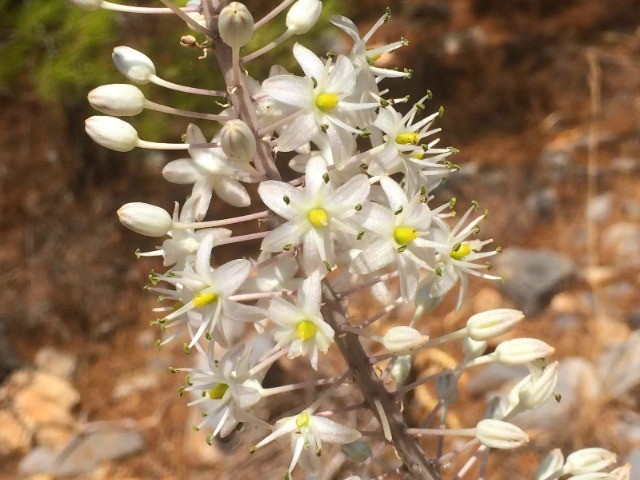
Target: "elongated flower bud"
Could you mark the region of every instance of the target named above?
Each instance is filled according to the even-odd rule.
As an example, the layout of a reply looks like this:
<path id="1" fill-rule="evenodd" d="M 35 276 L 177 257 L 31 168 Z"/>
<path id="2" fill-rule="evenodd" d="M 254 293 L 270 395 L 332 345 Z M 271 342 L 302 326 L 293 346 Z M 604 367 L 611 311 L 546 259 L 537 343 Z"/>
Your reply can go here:
<path id="1" fill-rule="evenodd" d="M 393 378 L 398 385 L 403 385 L 410 373 L 412 364 L 410 355 L 402 355 L 404 356 L 399 356 L 394 360 L 391 368 L 390 373 Z"/>
<path id="2" fill-rule="evenodd" d="M 96 10 L 100 8 L 100 7 L 103 2 L 102 0 L 69 0 L 71 4 L 81 9 L 88 11 Z"/>
<path id="3" fill-rule="evenodd" d="M 101 112 L 109 115 L 124 116 L 133 116 L 139 114 L 144 110 L 145 102 L 144 94 L 136 86 L 125 84 L 111 84 L 101 86 L 91 91 L 88 95 L 88 100 L 92 107 Z"/>
<path id="4" fill-rule="evenodd" d="M 468 319 L 467 326 L 468 335 L 473 339 L 479 341 L 484 341 L 492 339 L 510 331 L 524 318 L 524 314 L 520 311 L 511 309 L 498 309 L 482 312 L 474 315 Z"/>
<path id="5" fill-rule="evenodd" d="M 231 120 L 224 125 L 221 131 L 220 138 L 221 147 L 226 156 L 233 160 L 244 161 L 248 161 L 252 160 L 256 153 L 256 141 L 253 133 L 243 120 Z"/>
<path id="6" fill-rule="evenodd" d="M 498 345 L 494 353 L 498 361 L 504 364 L 515 365 L 532 362 L 541 358 L 546 358 L 554 353 L 555 349 L 541 340 L 529 338 L 520 338 L 503 342 Z"/>
<path id="7" fill-rule="evenodd" d="M 464 354 L 465 360 L 471 360 L 480 356 L 483 355 L 487 348 L 487 342 L 474 340 L 469 337 L 464 337 L 462 341 L 463 352 Z"/>
<path id="8" fill-rule="evenodd" d="M 286 17 L 286 24 L 287 28 L 291 33 L 298 34 L 302 34 L 306 33 L 314 27 L 318 20 L 322 12 L 322 2 L 318 0 L 297 0 L 289 10 Z"/>
<path id="9" fill-rule="evenodd" d="M 407 326 L 396 326 L 398 327 L 393 327 L 386 332 L 382 342 L 385 348 L 390 352 L 397 355 L 407 355 L 428 340 L 428 336 L 423 335 L 415 329 Z"/>
<path id="10" fill-rule="evenodd" d="M 574 475 L 592 473 L 598 472 L 614 464 L 617 460 L 616 455 L 609 451 L 601 448 L 588 448 L 574 452 L 567 457 L 563 470 L 565 474 L 570 474 Z"/>
<path id="11" fill-rule="evenodd" d="M 239 48 L 250 42 L 253 36 L 254 20 L 251 14 L 245 5 L 239 2 L 232 2 L 221 10 L 219 17 L 218 25 L 220 36 L 225 43 L 233 48 Z"/>
<path id="12" fill-rule="evenodd" d="M 548 453 L 543 459 L 535 475 L 534 480 L 548 480 L 558 471 L 564 466 L 564 457 L 560 449 L 556 448 Z"/>
<path id="13" fill-rule="evenodd" d="M 140 202 L 134 202 L 123 205 L 117 212 L 119 219 L 124 226 L 140 234 L 151 237 L 160 237 L 166 235 L 172 227 L 173 223 L 171 216 L 167 211 L 157 206 Z"/>
<path id="14" fill-rule="evenodd" d="M 558 367 L 559 363 L 556 361 L 546 366 L 540 375 L 534 377 L 521 388 L 518 393 L 520 407 L 527 410 L 536 409 L 549 398 L 550 398 L 557 383 L 558 375 Z"/>
<path id="15" fill-rule="evenodd" d="M 493 419 L 486 419 L 479 422 L 476 427 L 476 438 L 484 445 L 491 448 L 502 449 L 514 449 L 528 443 L 529 439 L 528 435 L 518 427 L 510 423 Z"/>
<path id="16" fill-rule="evenodd" d="M 85 129 L 88 135 L 97 143 L 102 146 L 115 151 L 124 152 L 130 151 L 137 146 L 139 139 L 138 134 L 134 127 L 120 119 L 107 116 L 92 116 L 85 121 Z"/>
<path id="17" fill-rule="evenodd" d="M 122 74 L 135 83 L 142 84 L 146 84 L 150 82 L 152 77 L 156 74 L 156 69 L 151 59 L 142 53 L 136 50 L 126 46 L 119 46 L 114 49 L 112 56 L 115 65 Z"/>

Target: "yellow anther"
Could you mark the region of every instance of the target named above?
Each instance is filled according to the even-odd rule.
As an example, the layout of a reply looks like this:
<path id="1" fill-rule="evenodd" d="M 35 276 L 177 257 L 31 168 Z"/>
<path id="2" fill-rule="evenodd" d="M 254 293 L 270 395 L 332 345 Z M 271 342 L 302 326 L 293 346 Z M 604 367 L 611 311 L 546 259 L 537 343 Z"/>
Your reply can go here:
<path id="1" fill-rule="evenodd" d="M 325 227 L 328 223 L 328 217 L 327 212 L 323 209 L 318 208 L 308 211 L 308 219 L 312 225 L 318 228 Z"/>
<path id="2" fill-rule="evenodd" d="M 400 245 L 406 245 L 410 243 L 418 237 L 417 232 L 415 229 L 408 227 L 396 227 L 393 232 L 394 240 Z"/>
<path id="3" fill-rule="evenodd" d="M 317 108 L 324 112 L 329 112 L 333 110 L 337 106 L 339 102 L 339 96 L 333 93 L 322 93 L 316 97 L 315 103 Z"/>
<path id="4" fill-rule="evenodd" d="M 395 140 L 397 144 L 405 145 L 410 144 L 416 144 L 420 141 L 420 137 L 418 133 L 414 132 L 404 132 L 399 134 L 398 134 Z"/>
<path id="5" fill-rule="evenodd" d="M 450 257 L 456 260 L 461 260 L 463 259 L 472 252 L 471 244 L 467 243 L 461 243 L 457 249 L 452 249 L 450 253 Z"/>
<path id="6" fill-rule="evenodd" d="M 224 383 L 219 383 L 214 387 L 207 391 L 208 395 L 211 399 L 218 400 L 222 399 L 227 391 L 229 387 L 229 385 Z"/>
<path id="7" fill-rule="evenodd" d="M 295 422 L 296 422 L 296 426 L 299 428 L 307 427 L 309 424 L 310 419 L 310 415 L 308 413 L 304 412 L 297 416 Z"/>
<path id="8" fill-rule="evenodd" d="M 308 320 L 303 320 L 297 324 L 296 333 L 297 333 L 297 337 L 300 341 L 305 342 L 309 340 L 315 336 L 316 330 L 316 326 L 312 321 Z"/>
<path id="9" fill-rule="evenodd" d="M 193 299 L 194 307 L 201 307 L 212 304 L 218 300 L 218 294 L 214 293 L 197 293 Z"/>

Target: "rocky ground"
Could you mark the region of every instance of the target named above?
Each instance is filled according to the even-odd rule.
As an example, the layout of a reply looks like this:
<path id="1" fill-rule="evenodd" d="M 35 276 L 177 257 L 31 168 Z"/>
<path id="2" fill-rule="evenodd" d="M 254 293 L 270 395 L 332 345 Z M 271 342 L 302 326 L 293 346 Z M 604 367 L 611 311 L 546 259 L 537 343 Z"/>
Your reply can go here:
<path id="1" fill-rule="evenodd" d="M 529 479 L 541 455 L 554 445 L 569 450 L 600 444 L 635 462 L 633 478 L 640 478 L 640 303 L 638 299 L 640 252 L 640 11 L 636 1 L 574 0 L 570 1 L 406 0 L 397 2 L 385 39 L 402 34 L 412 45 L 392 60 L 415 68 L 414 80 L 394 86 L 404 90 L 411 84 L 417 96 L 429 87 L 435 94 L 432 107 L 445 106 L 443 141 L 462 150 L 455 160 L 463 169 L 439 193 L 456 196 L 461 206 L 475 199 L 491 211 L 483 231 L 506 249 L 495 269 L 508 274 L 505 284 L 472 283 L 470 299 L 458 315 L 440 311 L 445 326 L 453 326 L 478 310 L 508 306 L 524 309 L 529 317 L 517 335 L 538 337 L 553 344 L 562 363 L 558 390 L 563 400 L 521 420 L 532 432 L 532 448 L 524 455 L 494 456 L 490 479 Z M 27 99 L 7 100 L 0 117 L 0 226 L 2 233 L 0 257 L 0 478 L 42 480 L 68 475 L 95 480 L 234 478 L 260 470 L 269 479 L 269 455 L 246 458 L 241 444 L 207 446 L 203 434 L 190 430 L 195 418 L 176 394 L 180 381 L 166 368 L 182 359 L 181 348 L 154 349 L 156 333 L 147 326 L 153 302 L 141 290 L 153 261 L 136 261 L 132 251 L 152 247 L 118 226 L 114 213 L 123 202 L 143 199 L 166 204 L 181 193 L 157 181 L 164 158 L 114 156 L 93 147 L 85 138 L 78 114 Z M 483 398 L 518 378 L 513 369 L 490 367 L 469 377 L 449 421 L 466 426 L 478 420 Z M 417 357 L 415 367 L 422 373 L 450 361 L 457 351 L 442 350 L 440 356 Z M 426 388 L 416 393 L 410 414 L 422 416 L 434 399 Z"/>

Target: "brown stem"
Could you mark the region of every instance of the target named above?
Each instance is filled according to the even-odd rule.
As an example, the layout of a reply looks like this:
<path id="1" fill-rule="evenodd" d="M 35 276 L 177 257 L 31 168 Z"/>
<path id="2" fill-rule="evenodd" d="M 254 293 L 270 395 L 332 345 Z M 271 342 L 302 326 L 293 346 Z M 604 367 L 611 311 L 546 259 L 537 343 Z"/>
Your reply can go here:
<path id="1" fill-rule="evenodd" d="M 440 477 L 435 467 L 426 457 L 416 438 L 406 433 L 407 427 L 400 411 L 393 397 L 386 389 L 376 374 L 371 365 L 368 357 L 359 341 L 358 336 L 349 332 L 336 334 L 335 341 L 350 369 L 354 374 L 354 378 L 369 408 L 376 417 L 381 425 L 388 424 L 389 431 L 391 438 L 389 439 L 408 472 L 415 480 L 440 480 Z M 342 332 L 341 326 L 348 323 L 338 296 L 325 281 L 323 288 L 325 303 L 322 308 L 322 315 L 325 320 L 336 332 Z M 379 410 L 380 405 L 386 418 L 382 418 Z"/>

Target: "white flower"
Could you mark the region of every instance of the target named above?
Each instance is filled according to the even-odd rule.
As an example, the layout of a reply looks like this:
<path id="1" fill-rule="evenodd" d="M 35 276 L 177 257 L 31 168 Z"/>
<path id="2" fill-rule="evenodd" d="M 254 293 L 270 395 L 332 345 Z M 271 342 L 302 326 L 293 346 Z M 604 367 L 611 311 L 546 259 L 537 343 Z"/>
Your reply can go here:
<path id="1" fill-rule="evenodd" d="M 133 116 L 142 112 L 145 107 L 146 100 L 142 92 L 137 87 L 127 84 L 110 84 L 97 87 L 88 94 L 88 100 L 92 107 L 101 112 L 109 115 L 124 116 Z"/>
<path id="2" fill-rule="evenodd" d="M 409 200 L 401 187 L 388 177 L 381 177 L 380 182 L 391 208 L 373 203 L 364 208 L 358 218 L 364 229 L 374 234 L 376 239 L 354 259 L 350 271 L 357 274 L 368 274 L 392 265 L 398 269 L 402 297 L 409 302 L 415 297 L 420 275 L 420 268 L 432 269 L 428 262 L 432 262 L 432 249 L 424 242 L 435 214 L 428 207 L 419 193 Z"/>
<path id="3" fill-rule="evenodd" d="M 220 11 L 218 25 L 220 36 L 225 43 L 233 48 L 239 48 L 250 42 L 253 36 L 254 28 L 254 20 L 251 14 L 245 5 L 239 2 L 231 2 Z"/>
<path id="4" fill-rule="evenodd" d="M 92 140 L 104 147 L 119 152 L 127 152 L 132 150 L 139 144 L 139 138 L 136 129 L 128 123 L 120 119 L 108 116 L 92 116 L 85 121 L 85 130 Z"/>
<path id="5" fill-rule="evenodd" d="M 204 334 L 220 343 L 226 343 L 224 333 L 220 328 L 216 329 L 221 319 L 242 322 L 254 322 L 266 317 L 266 312 L 260 308 L 239 303 L 229 299 L 242 285 L 248 277 L 251 270 L 251 262 L 243 259 L 233 260 L 214 269 L 210 264 L 211 253 L 215 240 L 215 234 L 209 234 L 202 241 L 198 248 L 194 266 L 186 265 L 184 270 L 167 275 L 158 276 L 159 280 L 172 284 L 183 289 L 182 306 L 159 321 L 168 328 L 178 325 L 186 325 L 191 337 L 189 347 L 193 347 Z"/>
<path id="6" fill-rule="evenodd" d="M 236 345 L 224 354 L 220 361 L 216 361 L 213 352 L 213 341 L 208 348 L 208 369 L 182 369 L 189 372 L 188 386 L 184 390 L 198 394 L 199 398 L 189 403 L 189 406 L 198 405 L 203 408 L 203 419 L 196 427 L 201 428 L 206 425 L 211 425 L 214 429 L 212 435 L 219 436 L 223 438 L 233 431 L 239 422 L 251 422 L 253 418 L 248 411 L 261 400 L 259 379 L 250 375 L 250 349 L 246 349 L 242 344 Z"/>
<path id="7" fill-rule="evenodd" d="M 383 337 L 382 342 L 384 346 L 387 350 L 395 355 L 407 355 L 421 346 L 430 338 L 422 334 L 417 330 L 408 326 L 395 326 L 388 330 Z"/>
<path id="8" fill-rule="evenodd" d="M 269 308 L 269 318 L 277 325 L 274 331 L 274 337 L 277 342 L 276 348 L 289 347 L 288 358 L 294 358 L 301 356 L 309 356 L 312 367 L 317 370 L 318 362 L 318 351 L 326 353 L 329 347 L 333 343 L 334 331 L 323 319 L 320 312 L 322 294 L 319 274 L 316 272 L 302 282 L 302 286 L 297 295 L 295 305 L 279 297 L 274 297 L 271 301 Z"/>
<path id="9" fill-rule="evenodd" d="M 330 58 L 325 64 L 312 52 L 300 44 L 296 44 L 293 49 L 293 53 L 305 74 L 305 78 L 291 75 L 278 75 L 265 80 L 262 86 L 264 92 L 277 101 L 297 108 L 299 113 L 288 125 L 286 129 L 282 129 L 278 141 L 278 150 L 283 151 L 292 151 L 308 143 L 324 130 L 335 158 L 344 158 L 354 142 L 352 135 L 362 132 L 349 124 L 349 114 L 354 111 L 373 109 L 379 106 L 378 103 L 364 103 L 348 101 L 354 92 L 356 71 L 350 61 L 343 55 L 339 55 L 334 66 Z"/>
<path id="10" fill-rule="evenodd" d="M 319 0 L 297 0 L 291 7 L 288 12 L 286 18 L 286 25 L 288 30 L 294 34 L 302 34 L 306 33 L 314 27 L 322 12 L 322 2 Z"/>
<path id="11" fill-rule="evenodd" d="M 114 48 L 112 58 L 117 69 L 130 80 L 139 84 L 148 84 L 156 74 L 156 70 L 152 61 L 149 57 L 138 51 L 126 46 L 121 46 Z"/>
<path id="12" fill-rule="evenodd" d="M 546 343 L 540 340 L 531 338 L 519 338 L 515 339 L 509 340 L 500 343 L 496 348 L 493 354 L 500 363 L 512 365 L 524 364 L 548 357 L 554 353 L 555 349 Z"/>
<path id="13" fill-rule="evenodd" d="M 163 168 L 163 177 L 170 182 L 181 184 L 193 184 L 192 198 L 195 203 L 196 220 L 200 220 L 205 217 L 214 191 L 224 202 L 233 206 L 242 207 L 250 205 L 250 198 L 246 189 L 239 180 L 246 182 L 258 182 L 261 175 L 246 161 L 230 161 L 219 147 L 204 148 L 197 146 L 207 142 L 201 130 L 196 125 L 190 124 L 187 130 L 187 143 L 195 146 L 188 149 L 192 159 L 181 159 L 170 162 Z"/>
<path id="14" fill-rule="evenodd" d="M 573 475 L 593 473 L 598 472 L 614 464 L 617 460 L 616 455 L 606 449 L 600 448 L 587 448 L 575 452 L 569 455 L 566 460 L 563 470 L 564 473 Z"/>
<path id="15" fill-rule="evenodd" d="M 493 419 L 484 419 L 477 424 L 476 429 L 476 438 L 484 445 L 491 448 L 502 449 L 514 449 L 528 443 L 529 439 L 528 435 L 518 427 L 510 423 Z"/>
<path id="16" fill-rule="evenodd" d="M 246 123 L 238 119 L 234 119 L 225 123 L 221 130 L 220 137 L 221 148 L 228 158 L 241 161 L 251 161 L 255 155 L 257 147 L 255 137 L 253 133 Z"/>
<path id="17" fill-rule="evenodd" d="M 524 314 L 520 311 L 511 309 L 496 309 L 478 313 L 470 317 L 467 322 L 467 334 L 475 340 L 482 341 L 489 340 L 506 333 L 510 331 L 524 318 Z"/>
<path id="18" fill-rule="evenodd" d="M 306 462 L 312 469 L 312 473 L 316 473 L 319 468 L 319 462 L 318 458 L 322 450 L 322 442 L 344 445 L 354 442 L 361 437 L 360 432 L 353 428 L 344 426 L 327 418 L 313 415 L 312 409 L 307 409 L 297 415 L 284 418 L 276 422 L 274 431 L 252 448 L 251 452 L 285 435 L 290 435 L 293 448 L 293 457 L 288 470 L 289 476 L 303 455 Z"/>
<path id="19" fill-rule="evenodd" d="M 534 480 L 549 480 L 554 477 L 555 473 L 562 469 L 564 462 L 564 457 L 560 449 L 556 448 L 548 453 L 543 459 L 536 473 Z"/>
<path id="20" fill-rule="evenodd" d="M 356 213 L 356 207 L 361 206 L 368 196 L 370 185 L 365 175 L 357 175 L 335 190 L 330 182 L 325 164 L 321 158 L 313 158 L 307 165 L 304 189 L 297 189 L 284 182 L 266 181 L 260 184 L 258 192 L 265 205 L 277 214 L 288 221 L 270 232 L 263 240 L 261 249 L 273 252 L 279 252 L 303 244 L 303 261 L 305 270 L 308 275 L 315 270 L 326 271 L 326 265 L 334 262 L 334 236 L 340 233 L 357 237 L 357 230 L 346 222 Z"/>
<path id="21" fill-rule="evenodd" d="M 160 237 L 166 235 L 172 227 L 173 223 L 172 219 L 168 212 L 162 208 L 157 206 L 141 202 L 134 202 L 123 205 L 117 212 L 119 219 L 123 225 L 132 230 L 143 235 L 153 237 Z"/>

